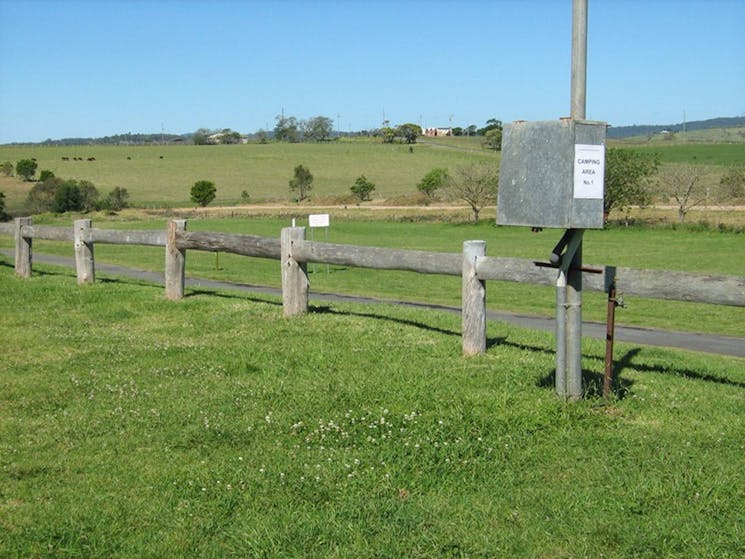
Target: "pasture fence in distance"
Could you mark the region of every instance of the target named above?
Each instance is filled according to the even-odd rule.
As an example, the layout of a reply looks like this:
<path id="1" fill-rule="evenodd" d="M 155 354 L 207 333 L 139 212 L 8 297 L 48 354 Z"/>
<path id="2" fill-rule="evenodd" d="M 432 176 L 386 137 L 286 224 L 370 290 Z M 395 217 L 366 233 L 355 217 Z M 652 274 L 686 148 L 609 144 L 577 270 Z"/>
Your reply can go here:
<path id="1" fill-rule="evenodd" d="M 166 230 L 115 230 L 94 228 L 90 219 L 75 220 L 73 227 L 34 226 L 30 217 L 21 217 L 12 223 L 0 224 L 0 233 L 15 237 L 15 271 L 19 276 L 30 277 L 32 272 L 32 239 L 73 242 L 77 281 L 81 284 L 95 282 L 94 244 L 101 243 L 129 245 L 160 246 L 165 248 L 165 297 L 176 301 L 184 296 L 187 250 L 216 251 L 280 261 L 283 308 L 284 316 L 291 316 L 307 312 L 310 284 L 306 264 L 315 263 L 374 269 L 413 271 L 418 273 L 462 276 L 462 351 L 465 356 L 483 353 L 486 349 L 486 281 L 495 280 L 554 286 L 558 265 L 519 258 L 491 257 L 486 255 L 486 242 L 479 240 L 465 241 L 461 254 L 338 244 L 306 240 L 304 227 L 283 227 L 279 238 L 212 232 L 189 232 L 185 220 L 169 220 Z M 609 293 L 613 288 L 628 295 L 721 305 L 745 307 L 745 277 L 695 274 L 675 271 L 643 270 L 611 266 L 587 266 L 582 267 L 584 289 Z"/>

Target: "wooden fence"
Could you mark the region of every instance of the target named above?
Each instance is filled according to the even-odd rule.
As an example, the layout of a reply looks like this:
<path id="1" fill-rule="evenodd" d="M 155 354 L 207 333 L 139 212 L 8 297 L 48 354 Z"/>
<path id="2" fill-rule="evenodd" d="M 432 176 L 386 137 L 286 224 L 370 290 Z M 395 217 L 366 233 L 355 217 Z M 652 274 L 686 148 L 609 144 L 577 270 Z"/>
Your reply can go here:
<path id="1" fill-rule="evenodd" d="M 403 270 L 426 274 L 462 276 L 462 346 L 464 355 L 483 353 L 486 347 L 486 280 L 496 280 L 556 286 L 557 267 L 526 259 L 485 256 L 486 241 L 465 241 L 460 254 L 347 245 L 305 240 L 305 227 L 283 228 L 279 239 L 247 235 L 187 231 L 185 220 L 170 220 L 166 231 L 108 230 L 93 228 L 90 219 L 75 220 L 73 227 L 34 226 L 30 218 L 17 218 L 13 224 L 0 224 L 0 233 L 15 237 L 15 270 L 19 276 L 30 277 L 32 269 L 32 239 L 71 241 L 74 246 L 77 280 L 81 284 L 95 281 L 94 245 L 98 243 L 165 246 L 165 292 L 167 298 L 177 300 L 184 296 L 186 250 L 217 251 L 280 260 L 283 307 L 286 316 L 307 312 L 310 283 L 306 265 L 311 262 L 375 269 Z M 745 277 L 704 275 L 681 272 L 641 270 L 609 266 L 584 266 L 583 289 L 607 292 L 613 281 L 618 291 L 635 296 L 745 307 Z"/>

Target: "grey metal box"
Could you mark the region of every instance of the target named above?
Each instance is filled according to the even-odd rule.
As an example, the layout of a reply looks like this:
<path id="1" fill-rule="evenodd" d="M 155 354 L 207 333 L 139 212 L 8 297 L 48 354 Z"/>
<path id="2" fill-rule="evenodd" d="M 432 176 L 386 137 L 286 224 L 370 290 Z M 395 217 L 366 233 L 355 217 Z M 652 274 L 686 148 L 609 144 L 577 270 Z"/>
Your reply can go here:
<path id="1" fill-rule="evenodd" d="M 503 136 L 498 196 L 497 223 L 505 225 L 521 225 L 534 227 L 577 228 L 603 228 L 603 209 L 606 123 L 564 119 L 556 121 L 516 122 L 505 125 Z"/>

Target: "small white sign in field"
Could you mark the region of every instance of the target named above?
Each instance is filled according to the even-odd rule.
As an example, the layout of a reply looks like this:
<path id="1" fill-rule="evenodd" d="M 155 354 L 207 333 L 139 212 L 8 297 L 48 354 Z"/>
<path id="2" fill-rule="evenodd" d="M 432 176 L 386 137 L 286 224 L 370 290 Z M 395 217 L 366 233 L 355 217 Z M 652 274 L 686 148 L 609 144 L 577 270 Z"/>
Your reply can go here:
<path id="1" fill-rule="evenodd" d="M 329 214 L 312 214 L 308 216 L 309 222 L 309 227 L 313 228 L 324 227 L 329 227 L 330 223 L 330 218 Z"/>

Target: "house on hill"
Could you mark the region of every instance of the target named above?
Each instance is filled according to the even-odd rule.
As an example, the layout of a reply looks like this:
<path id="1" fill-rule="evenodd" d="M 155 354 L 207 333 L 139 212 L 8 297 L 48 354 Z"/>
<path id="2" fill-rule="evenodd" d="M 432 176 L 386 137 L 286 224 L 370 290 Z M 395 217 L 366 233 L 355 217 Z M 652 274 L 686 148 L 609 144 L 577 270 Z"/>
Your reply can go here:
<path id="1" fill-rule="evenodd" d="M 440 136 L 452 136 L 452 127 L 428 127 L 423 130 L 423 135 L 431 137 Z"/>

